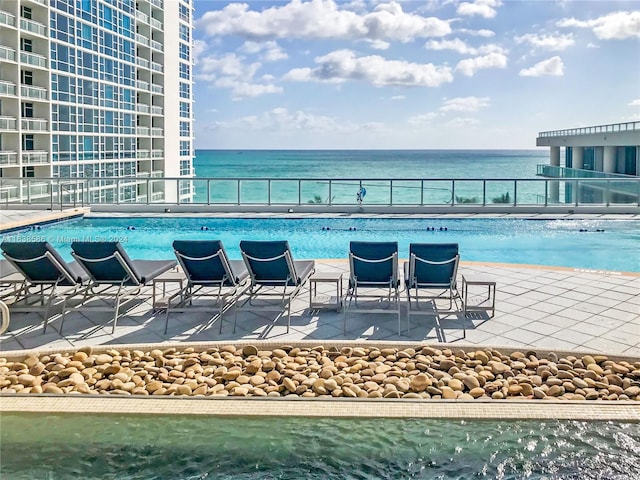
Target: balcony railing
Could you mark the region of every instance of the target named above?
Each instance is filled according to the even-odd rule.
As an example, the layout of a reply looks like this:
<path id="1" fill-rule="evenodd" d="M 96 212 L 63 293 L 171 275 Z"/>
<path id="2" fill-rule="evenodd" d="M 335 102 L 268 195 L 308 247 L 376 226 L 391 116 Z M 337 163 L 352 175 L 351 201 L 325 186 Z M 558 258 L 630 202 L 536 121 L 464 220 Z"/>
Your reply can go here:
<path id="1" fill-rule="evenodd" d="M 17 130 L 17 120 L 15 117 L 1 116 L 0 117 L 0 131 L 13 131 Z"/>
<path id="2" fill-rule="evenodd" d="M 152 93 L 163 94 L 163 87 L 162 85 L 152 84 L 151 87 L 151 91 Z"/>
<path id="3" fill-rule="evenodd" d="M 163 107 L 159 106 L 152 106 L 151 109 L 151 113 L 155 115 L 162 115 L 163 113 Z"/>
<path id="4" fill-rule="evenodd" d="M 163 51 L 163 45 L 162 43 L 158 41 L 152 40 L 151 43 L 151 47 L 156 50 L 161 51 Z"/>
<path id="5" fill-rule="evenodd" d="M 137 158 L 138 160 L 143 159 L 147 159 L 151 157 L 151 153 L 150 150 L 138 149 L 136 152 Z"/>
<path id="6" fill-rule="evenodd" d="M 146 46 L 149 46 L 150 42 L 149 38 L 145 36 L 140 34 L 136 34 L 135 38 L 137 43 L 142 44 Z"/>
<path id="7" fill-rule="evenodd" d="M 159 137 L 163 136 L 164 132 L 165 131 L 161 128 L 151 128 L 151 135 L 154 136 Z"/>
<path id="8" fill-rule="evenodd" d="M 20 52 L 20 61 L 27 64 L 38 67 L 46 68 L 47 64 L 46 57 L 36 54 L 25 52 Z"/>
<path id="9" fill-rule="evenodd" d="M 136 64 L 141 67 L 148 68 L 149 68 L 150 64 L 150 61 L 143 58 L 137 57 L 136 60 Z"/>
<path id="10" fill-rule="evenodd" d="M 618 132 L 640 130 L 640 121 L 636 121 L 632 122 L 628 122 L 595 126 L 573 128 L 570 129 L 559 130 L 540 132 L 537 137 L 553 137 L 564 136 L 585 135 L 601 133 Z"/>
<path id="11" fill-rule="evenodd" d="M 155 62 L 152 62 L 151 66 L 152 70 L 156 71 L 157 72 L 163 72 L 164 68 L 163 65 Z"/>
<path id="12" fill-rule="evenodd" d="M 163 23 L 160 21 L 154 18 L 151 18 L 150 22 L 152 27 L 161 30 L 163 29 Z"/>
<path id="13" fill-rule="evenodd" d="M 543 164 L 539 164 L 537 167 L 537 175 L 555 178 L 634 178 L 634 176 L 622 174 L 603 172 L 590 170 L 569 168 L 567 167 L 554 166 Z"/>
<path id="14" fill-rule="evenodd" d="M 46 27 L 40 23 L 24 18 L 20 18 L 20 25 L 21 29 L 25 30 L 38 35 L 42 36 L 46 36 Z"/>
<path id="15" fill-rule="evenodd" d="M 349 178 L 318 179 L 300 178 L 205 178 L 161 177 L 153 170 L 150 178 L 147 174 L 136 177 L 111 177 L 72 179 L 51 178 L 28 179 L 0 178 L 0 189 L 29 186 L 31 182 L 49 182 L 48 192 L 58 192 L 60 183 L 72 181 L 83 184 L 82 190 L 88 192 L 106 188 L 115 190 L 114 199 L 121 198 L 132 184 L 147 185 L 146 192 L 162 190 L 165 198 L 174 198 L 173 204 L 180 203 L 181 192 L 193 188 L 194 196 L 185 203 L 226 207 L 232 206 L 243 207 L 250 211 L 258 207 L 296 208 L 300 211 L 332 211 L 409 212 L 416 213 L 432 211 L 457 213 L 482 212 L 541 212 L 550 207 L 564 213 L 574 212 L 577 207 L 587 207 L 604 211 L 609 207 L 617 207 L 617 211 L 640 214 L 640 178 L 492 179 L 405 179 Z M 362 204 L 357 203 L 356 193 L 362 188 L 367 189 Z M 148 192 L 141 203 L 154 203 L 158 200 Z M 87 196 L 85 203 L 94 204 L 115 202 L 92 200 Z M 52 208 L 61 202 L 54 195 L 51 200 Z M 28 203 L 28 199 L 23 198 L 10 201 Z"/>
<path id="16" fill-rule="evenodd" d="M 5 25 L 13 27 L 15 27 L 16 23 L 15 22 L 15 16 L 9 13 L 4 11 L 0 11 L 0 25 Z"/>
<path id="17" fill-rule="evenodd" d="M 142 104 L 137 104 L 136 107 L 136 111 L 139 113 L 149 113 L 151 109 L 152 108 L 148 105 Z"/>
<path id="18" fill-rule="evenodd" d="M 5 60 L 15 62 L 16 60 L 16 50 L 8 47 L 2 46 L 0 46 L 0 60 Z"/>
<path id="19" fill-rule="evenodd" d="M 18 163 L 18 157 L 17 152 L 11 151 L 0 151 L 0 165 L 17 165 Z"/>
<path id="20" fill-rule="evenodd" d="M 48 96 L 48 92 L 46 88 L 32 86 L 28 86 L 22 85 L 21 88 L 21 96 L 36 100 L 47 100 Z"/>
<path id="21" fill-rule="evenodd" d="M 150 134 L 150 127 L 138 126 L 136 130 L 136 134 L 140 136 L 149 136 Z"/>
<path id="22" fill-rule="evenodd" d="M 149 16 L 144 13 L 140 11 L 136 11 L 136 19 L 140 21 L 148 24 L 149 22 Z"/>
<path id="23" fill-rule="evenodd" d="M 29 131 L 48 131 L 48 123 L 46 119 L 21 119 L 21 129 Z"/>
<path id="24" fill-rule="evenodd" d="M 0 95 L 6 95 L 15 96 L 16 94 L 16 84 L 11 82 L 5 81 L 0 81 Z"/>
<path id="25" fill-rule="evenodd" d="M 139 89 L 148 91 L 150 87 L 150 85 L 148 82 L 140 80 L 137 80 L 136 83 L 137 88 Z"/>
<path id="26" fill-rule="evenodd" d="M 152 151 L 152 157 L 155 159 L 164 157 L 164 150 L 159 149 L 155 149 L 153 150 Z"/>
<path id="27" fill-rule="evenodd" d="M 24 164 L 45 164 L 49 162 L 49 155 L 47 151 L 23 151 L 21 155 L 23 165 Z"/>
<path id="28" fill-rule="evenodd" d="M 163 1 L 161 0 L 150 0 L 150 3 L 155 6 L 161 9 L 163 8 Z"/>

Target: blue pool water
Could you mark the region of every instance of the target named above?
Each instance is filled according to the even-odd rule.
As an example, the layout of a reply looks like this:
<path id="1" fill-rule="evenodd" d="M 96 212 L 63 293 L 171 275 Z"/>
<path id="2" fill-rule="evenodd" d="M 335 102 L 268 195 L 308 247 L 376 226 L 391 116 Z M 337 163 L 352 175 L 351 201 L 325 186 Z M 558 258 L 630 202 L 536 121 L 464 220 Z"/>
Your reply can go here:
<path id="1" fill-rule="evenodd" d="M 637 424 L 622 422 L 435 420 L 411 419 L 301 418 L 170 416 L 28 414 L 6 413 L 0 417 L 0 449 L 3 478 L 18 479 L 181 479 L 187 480 L 216 479 L 300 479 L 462 479 L 479 478 L 512 480 L 519 479 L 630 480 L 640 478 L 640 431 Z"/>
<path id="2" fill-rule="evenodd" d="M 44 226 L 40 229 L 5 235 L 6 240 L 48 240 L 70 261 L 70 243 L 75 240 L 120 240 L 132 258 L 151 259 L 174 258 L 171 246 L 174 239 L 221 239 L 231 259 L 240 259 L 239 242 L 244 239 L 273 240 L 287 239 L 295 257 L 300 259 L 347 258 L 350 240 L 399 241 L 399 258 L 407 258 L 409 242 L 459 242 L 462 261 L 473 261 L 530 264 L 604 270 L 640 272 L 640 221 L 572 220 L 474 219 L 375 219 L 329 218 L 297 219 L 230 219 L 155 217 L 151 218 L 92 218 Z"/>

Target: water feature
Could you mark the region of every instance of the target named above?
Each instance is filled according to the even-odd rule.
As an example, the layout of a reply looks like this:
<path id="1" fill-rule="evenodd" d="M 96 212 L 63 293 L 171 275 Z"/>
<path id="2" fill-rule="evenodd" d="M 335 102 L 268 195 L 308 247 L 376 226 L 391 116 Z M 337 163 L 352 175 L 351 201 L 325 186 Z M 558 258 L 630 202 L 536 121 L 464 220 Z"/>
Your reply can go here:
<path id="1" fill-rule="evenodd" d="M 476 477 L 498 479 L 640 479 L 640 430 L 637 424 L 620 422 L 446 420 L 412 419 L 372 419 L 167 416 L 24 414 L 4 413 L 0 419 L 0 449 L 3 477 L 15 480 L 36 478 L 65 479 L 241 479 L 402 479 L 464 479 Z"/>

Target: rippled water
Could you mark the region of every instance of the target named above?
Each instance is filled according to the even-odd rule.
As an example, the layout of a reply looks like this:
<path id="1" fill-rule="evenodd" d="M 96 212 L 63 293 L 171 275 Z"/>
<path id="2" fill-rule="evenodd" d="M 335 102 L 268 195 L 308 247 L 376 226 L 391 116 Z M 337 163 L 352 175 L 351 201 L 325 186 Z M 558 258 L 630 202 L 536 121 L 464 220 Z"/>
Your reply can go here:
<path id="1" fill-rule="evenodd" d="M 640 426 L 635 423 L 558 421 L 484 421 L 396 419 L 221 418 L 176 416 L 63 415 L 3 414 L 0 420 L 1 478 L 14 479 L 233 479 L 466 479 L 470 478 L 505 479 L 640 479 Z"/>

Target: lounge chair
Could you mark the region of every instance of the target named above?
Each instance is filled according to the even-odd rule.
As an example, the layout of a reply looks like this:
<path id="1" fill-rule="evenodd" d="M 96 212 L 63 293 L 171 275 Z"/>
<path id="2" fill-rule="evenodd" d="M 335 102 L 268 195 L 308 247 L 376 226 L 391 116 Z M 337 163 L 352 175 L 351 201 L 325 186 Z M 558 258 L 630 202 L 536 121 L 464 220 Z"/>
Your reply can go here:
<path id="1" fill-rule="evenodd" d="M 67 263 L 48 242 L 14 242 L 4 241 L 0 246 L 8 263 L 2 263 L 2 282 L 13 287 L 13 292 L 2 293 L 4 298 L 13 296 L 13 301 L 9 303 L 11 312 L 44 312 L 44 325 L 43 332 L 45 334 L 52 309 L 57 300 L 61 300 L 63 315 L 66 308 L 66 303 L 69 298 L 81 294 L 86 290 L 89 277 L 76 262 Z M 16 288 L 19 283 L 20 287 Z"/>
<path id="2" fill-rule="evenodd" d="M 175 255 L 187 279 L 187 284 L 184 289 L 172 295 L 167 301 L 165 329 L 166 335 L 170 312 L 181 311 L 206 310 L 211 311 L 215 306 L 220 323 L 220 334 L 222 330 L 222 316 L 234 304 L 237 299 L 249 286 L 248 278 L 249 274 L 243 260 L 229 260 L 221 240 L 175 240 L 173 244 Z M 216 298 L 213 305 L 193 306 L 193 301 L 201 298 L 212 297 Z M 179 297 L 180 301 L 174 306 L 170 305 L 172 301 Z"/>
<path id="3" fill-rule="evenodd" d="M 114 333 L 121 308 L 138 298 L 142 292 L 142 287 L 149 285 L 151 281 L 160 275 L 176 266 L 176 260 L 131 260 L 119 242 L 73 242 L 71 246 L 72 250 L 72 255 L 76 260 L 89 275 L 91 280 L 91 288 L 86 292 L 83 304 L 76 308 L 80 310 L 105 311 L 114 313 L 112 333 Z M 112 297 L 116 304 L 103 307 L 98 307 L 87 305 L 87 300 L 95 298 L 105 300 Z M 63 324 L 65 315 L 63 314 Z"/>
<path id="4" fill-rule="evenodd" d="M 291 315 L 291 303 L 307 280 L 315 272 L 315 263 L 311 260 L 294 260 L 287 241 L 240 241 L 240 248 L 242 256 L 250 276 L 250 286 L 246 292 L 247 298 L 240 303 L 236 309 L 236 319 L 234 323 L 234 333 L 237 320 L 237 310 L 270 311 L 287 311 L 287 332 L 289 332 Z M 271 305 L 267 300 L 280 297 L 280 300 L 277 305 Z"/>
<path id="5" fill-rule="evenodd" d="M 374 242 L 352 241 L 350 245 L 349 258 L 350 274 L 348 287 L 345 299 L 344 318 L 344 332 L 346 336 L 346 326 L 347 314 L 349 310 L 364 313 L 380 313 L 393 312 L 397 314 L 398 320 L 398 332 L 401 336 L 399 289 L 400 283 L 398 275 L 398 242 Z"/>
<path id="6" fill-rule="evenodd" d="M 4 299 L 10 297 L 16 297 L 19 293 L 27 284 L 27 280 L 23 274 L 17 269 L 13 265 L 9 260 L 4 260 L 0 259 L 0 299 Z"/>
<path id="7" fill-rule="evenodd" d="M 460 298 L 456 283 L 456 279 L 459 260 L 459 247 L 457 243 L 442 244 L 412 243 L 409 247 L 409 259 L 404 265 L 404 273 L 408 304 L 408 327 L 410 328 L 410 315 L 433 314 L 438 311 L 436 300 L 446 297 L 449 301 L 448 311 L 452 310 L 453 302 Z M 426 310 L 420 305 L 428 300 L 433 308 Z"/>

